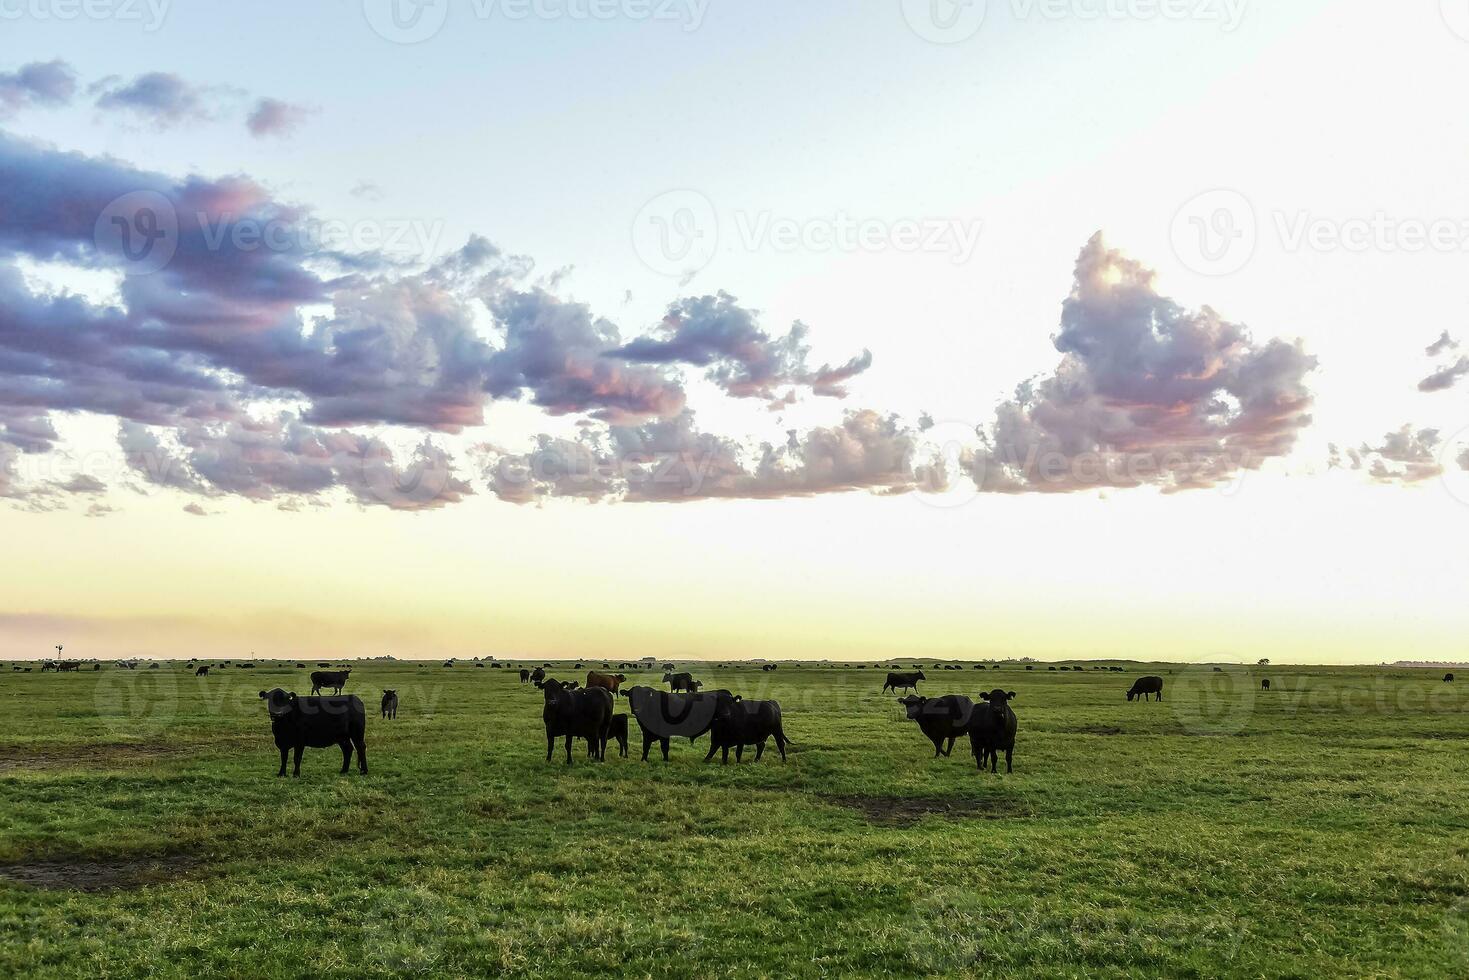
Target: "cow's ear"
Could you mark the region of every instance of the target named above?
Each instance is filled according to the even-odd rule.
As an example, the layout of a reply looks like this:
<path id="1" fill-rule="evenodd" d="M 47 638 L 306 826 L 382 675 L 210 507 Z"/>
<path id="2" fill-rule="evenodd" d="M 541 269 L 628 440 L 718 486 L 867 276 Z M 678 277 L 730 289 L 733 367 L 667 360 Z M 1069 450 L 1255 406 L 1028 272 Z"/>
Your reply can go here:
<path id="1" fill-rule="evenodd" d="M 264 691 L 259 691 L 259 698 L 264 699 L 268 698 L 268 693 Z"/>
<path id="2" fill-rule="evenodd" d="M 1012 700 L 1016 698 L 1016 692 L 1011 691 L 1006 693 L 1007 700 Z"/>
<path id="3" fill-rule="evenodd" d="M 981 693 L 980 696 L 981 700 L 988 702 L 991 698 L 991 693 Z"/>

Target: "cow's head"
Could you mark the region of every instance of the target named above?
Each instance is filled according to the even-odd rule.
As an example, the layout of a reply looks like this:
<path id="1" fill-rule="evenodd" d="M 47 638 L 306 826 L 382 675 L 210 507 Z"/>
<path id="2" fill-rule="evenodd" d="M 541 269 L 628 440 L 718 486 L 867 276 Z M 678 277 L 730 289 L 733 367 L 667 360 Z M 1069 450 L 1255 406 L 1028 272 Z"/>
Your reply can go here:
<path id="1" fill-rule="evenodd" d="M 918 670 L 914 675 L 917 679 L 922 680 L 926 680 L 926 676 L 922 670 Z"/>
<path id="2" fill-rule="evenodd" d="M 286 692 L 279 688 L 267 692 L 263 691 L 259 692 L 259 697 L 265 701 L 269 713 L 272 718 L 283 718 L 291 714 L 297 708 L 297 695 L 293 692 Z"/>
<path id="3" fill-rule="evenodd" d="M 560 698 L 566 688 L 561 682 L 554 679 L 547 679 L 542 682 L 538 682 L 537 686 L 543 691 L 545 701 L 549 703 Z"/>
<path id="4" fill-rule="evenodd" d="M 386 688 L 383 692 L 384 697 L 392 697 L 396 698 L 397 694 L 396 690 L 386 690 Z"/>
<path id="5" fill-rule="evenodd" d="M 665 672 L 662 679 L 662 683 L 670 683 L 674 679 L 672 673 Z"/>
<path id="6" fill-rule="evenodd" d="M 928 698 L 915 695 L 909 695 L 901 699 L 898 699 L 898 703 L 905 705 L 907 716 L 909 720 L 917 720 L 920 716 L 923 705 L 928 701 Z"/>
<path id="7" fill-rule="evenodd" d="M 619 673 L 614 676 L 615 680 L 620 684 L 626 681 L 627 677 L 623 674 Z"/>
<path id="8" fill-rule="evenodd" d="M 1016 697 L 1016 693 L 1012 691 L 1008 692 L 1000 689 L 995 690 L 987 693 L 981 693 L 980 698 L 988 703 L 993 707 L 1002 711 L 1006 708 L 1008 702 Z"/>

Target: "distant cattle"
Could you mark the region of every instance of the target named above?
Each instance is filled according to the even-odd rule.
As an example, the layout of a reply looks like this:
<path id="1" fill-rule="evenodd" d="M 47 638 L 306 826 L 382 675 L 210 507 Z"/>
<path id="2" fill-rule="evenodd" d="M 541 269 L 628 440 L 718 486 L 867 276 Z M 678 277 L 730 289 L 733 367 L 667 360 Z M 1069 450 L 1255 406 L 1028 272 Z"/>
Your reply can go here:
<path id="1" fill-rule="evenodd" d="M 668 761 L 671 738 L 686 737 L 693 741 L 710 731 L 720 704 L 737 702 L 741 698 L 724 690 L 689 695 L 672 693 L 645 686 L 635 686 L 625 691 L 634 717 L 639 726 L 643 740 L 641 759 L 646 762 L 652 744 L 659 743 L 664 761 Z"/>
<path id="2" fill-rule="evenodd" d="M 443 665 L 444 668 L 453 668 L 455 662 L 451 660 L 450 661 L 446 661 Z"/>
<path id="3" fill-rule="evenodd" d="M 628 679 L 622 673 L 612 674 L 592 670 L 587 672 L 585 688 L 590 689 L 597 687 L 605 689 L 614 694 L 618 692 L 620 685 Z"/>
<path id="4" fill-rule="evenodd" d="M 1163 700 L 1163 678 L 1158 676 L 1145 676 L 1137 679 L 1127 693 L 1127 698 L 1130 702 L 1137 698 L 1145 700 L 1151 700 L 1151 695 L 1156 695 L 1158 700 Z"/>
<path id="5" fill-rule="evenodd" d="M 613 715 L 609 729 L 609 739 L 615 740 L 619 748 L 619 757 L 628 757 L 628 744 L 629 740 L 628 727 L 628 714 L 619 713 Z"/>
<path id="6" fill-rule="evenodd" d="M 890 690 L 895 692 L 901 689 L 915 691 L 919 681 L 926 680 L 926 676 L 922 670 L 909 672 L 889 672 L 881 692 L 886 693 Z"/>
<path id="7" fill-rule="evenodd" d="M 255 669 L 255 664 L 251 663 L 247 663 L 239 665 L 240 669 Z"/>
<path id="8" fill-rule="evenodd" d="M 322 668 L 326 668 L 332 665 L 328 662 L 319 662 L 317 666 Z"/>
<path id="9" fill-rule="evenodd" d="M 362 702 L 356 695 L 300 698 L 278 688 L 269 692 L 261 691 L 259 697 L 265 700 L 272 725 L 272 731 L 281 759 L 278 777 L 285 777 L 288 754 L 294 749 L 293 776 L 299 777 L 301 758 L 305 747 L 322 748 L 337 744 L 343 752 L 342 775 L 349 771 L 353 748 L 357 751 L 359 770 L 364 776 L 368 772 L 365 754 L 365 710 Z"/>
<path id="10" fill-rule="evenodd" d="M 972 752 L 979 768 L 982 772 L 988 760 L 992 772 L 996 772 L 999 752 L 1004 751 L 1007 773 L 1013 772 L 1012 760 L 1018 720 L 1007 703 L 1016 697 L 1016 693 L 997 690 L 979 695 L 983 703 L 977 705 L 968 728 Z"/>
<path id="11" fill-rule="evenodd" d="M 785 746 L 790 742 L 783 731 L 780 704 L 776 701 L 751 701 L 739 700 L 718 704 L 710 731 L 711 745 L 703 761 L 707 762 L 718 752 L 722 752 L 722 763 L 727 765 L 730 748 L 735 748 L 737 764 L 742 760 L 743 746 L 756 745 L 756 762 L 762 757 L 767 740 L 773 738 L 783 762 L 786 758 Z"/>
<path id="12" fill-rule="evenodd" d="M 207 676 L 211 669 L 209 665 L 200 665 L 195 671 L 195 677 Z"/>
<path id="13" fill-rule="evenodd" d="M 295 665 L 297 669 L 305 669 L 306 665 L 303 663 L 298 663 Z"/>
<path id="14" fill-rule="evenodd" d="M 56 664 L 56 669 L 61 672 L 79 672 L 81 667 L 81 661 L 63 661 Z"/>
<path id="15" fill-rule="evenodd" d="M 1268 679 L 1262 679 L 1262 689 L 1267 691 L 1271 689 L 1271 681 Z"/>
<path id="16" fill-rule="evenodd" d="M 565 737 L 566 765 L 572 762 L 571 745 L 573 738 L 583 738 L 588 741 L 593 759 L 604 760 L 613 711 L 613 697 L 604 689 L 568 690 L 555 680 L 545 681 L 542 689 L 545 700 L 543 715 L 547 741 L 547 762 L 551 761 L 557 737 Z"/>
<path id="17" fill-rule="evenodd" d="M 526 669 L 521 669 L 519 672 L 520 682 L 524 684 L 530 679 L 530 671 Z"/>
<path id="18" fill-rule="evenodd" d="M 1445 683 L 1450 683 L 1454 682 L 1454 673 L 1449 673 L 1445 675 L 1444 680 Z"/>
<path id="19" fill-rule="evenodd" d="M 922 732 L 934 745 L 935 757 L 951 755 L 955 740 L 960 736 L 966 734 L 974 711 L 974 705 L 970 698 L 960 695 L 951 695 L 935 698 L 909 695 L 898 702 L 905 706 L 908 719 L 917 722 Z"/>
<path id="20" fill-rule="evenodd" d="M 485 665 L 482 663 L 476 663 L 475 666 L 478 669 L 483 669 Z"/>
<path id="21" fill-rule="evenodd" d="M 313 671 L 310 676 L 312 684 L 312 695 L 319 695 L 323 688 L 332 687 L 334 694 L 340 694 L 343 688 L 348 682 L 350 669 L 339 671 Z"/>
<path id="22" fill-rule="evenodd" d="M 381 707 L 382 717 L 385 719 L 395 719 L 398 707 L 398 696 L 396 690 L 384 690 L 382 696 Z"/>
<path id="23" fill-rule="evenodd" d="M 692 691 L 696 690 L 691 674 L 687 672 L 665 673 L 662 682 L 669 684 L 671 691 Z"/>

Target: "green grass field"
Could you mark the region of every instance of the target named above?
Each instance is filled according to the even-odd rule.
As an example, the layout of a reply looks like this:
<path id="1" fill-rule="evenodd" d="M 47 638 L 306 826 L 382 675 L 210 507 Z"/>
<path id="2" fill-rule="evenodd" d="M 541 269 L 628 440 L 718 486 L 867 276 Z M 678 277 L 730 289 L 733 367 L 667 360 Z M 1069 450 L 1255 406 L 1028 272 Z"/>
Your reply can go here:
<path id="1" fill-rule="evenodd" d="M 349 690 L 367 701 L 369 775 L 340 775 L 338 750 L 307 750 L 301 779 L 280 779 L 260 689 L 309 690 L 306 671 L 278 664 L 196 678 L 177 663 L 155 670 L 0 675 L 0 975 L 79 976 L 635 975 L 640 976 L 998 975 L 1013 976 L 1464 976 L 1469 970 L 1469 697 L 1435 671 L 1400 669 L 1126 667 L 1127 671 L 928 670 L 927 695 L 1014 689 L 1020 726 L 1014 774 L 979 774 L 964 741 L 942 760 L 881 688 L 883 671 L 785 665 L 775 672 L 683 664 L 714 687 L 781 701 L 794 754 L 736 766 L 701 762 L 708 742 L 675 741 L 671 763 L 630 758 L 546 764 L 540 693 L 509 671 L 437 664 L 357 664 Z M 1166 676 L 1165 703 L 1127 703 L 1125 688 L 1144 671 Z M 382 687 L 400 690 L 398 721 L 376 718 Z"/>

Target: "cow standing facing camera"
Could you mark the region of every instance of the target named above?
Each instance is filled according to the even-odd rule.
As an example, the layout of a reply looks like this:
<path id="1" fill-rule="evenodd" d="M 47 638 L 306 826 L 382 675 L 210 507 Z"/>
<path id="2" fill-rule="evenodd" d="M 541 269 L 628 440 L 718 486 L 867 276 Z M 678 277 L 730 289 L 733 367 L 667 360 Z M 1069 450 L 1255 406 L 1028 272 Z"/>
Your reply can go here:
<path id="1" fill-rule="evenodd" d="M 294 751 L 293 776 L 299 777 L 301 760 L 305 747 L 322 748 L 337 744 L 343 751 L 342 775 L 349 771 L 353 748 L 357 753 L 360 773 L 367 775 L 365 752 L 365 711 L 362 701 L 355 695 L 319 697 L 301 697 L 278 688 L 268 692 L 262 690 L 258 696 L 265 701 L 272 724 L 272 732 L 281 757 L 278 777 L 285 777 L 288 753 Z"/>

